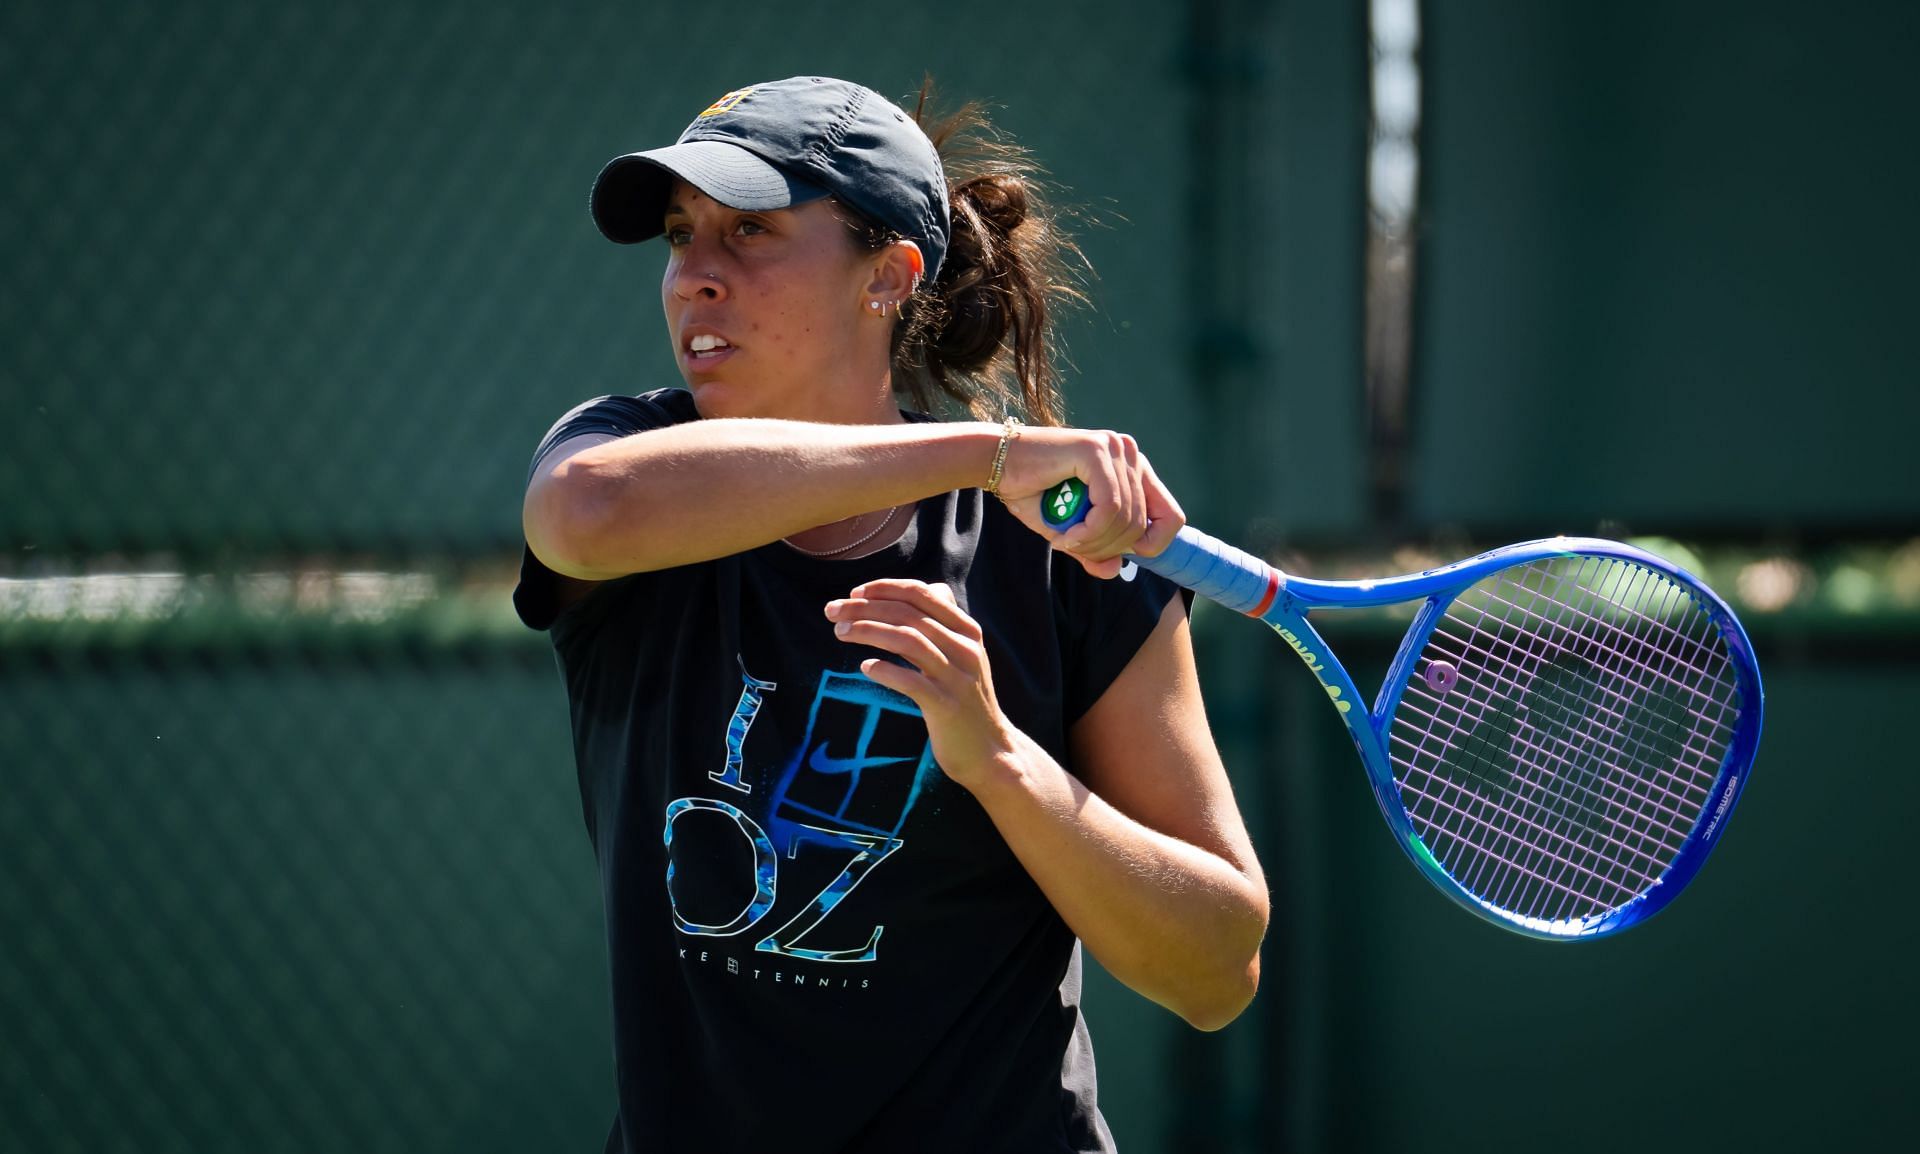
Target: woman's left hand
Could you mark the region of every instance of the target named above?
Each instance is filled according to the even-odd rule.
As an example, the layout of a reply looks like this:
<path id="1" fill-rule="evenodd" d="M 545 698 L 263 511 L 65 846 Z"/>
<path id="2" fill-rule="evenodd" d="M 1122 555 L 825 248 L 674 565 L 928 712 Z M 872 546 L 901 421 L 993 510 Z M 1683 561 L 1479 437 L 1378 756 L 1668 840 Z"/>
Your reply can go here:
<path id="1" fill-rule="evenodd" d="M 980 625 L 958 606 L 953 590 L 947 585 L 900 579 L 881 579 L 853 588 L 847 598 L 829 602 L 824 609 L 840 640 L 881 650 L 911 663 L 909 667 L 879 658 L 867 658 L 859 668 L 872 680 L 913 700 L 924 716 L 936 761 L 949 776 L 968 788 L 985 780 L 996 761 L 1016 748 L 1012 727 L 998 707 Z"/>

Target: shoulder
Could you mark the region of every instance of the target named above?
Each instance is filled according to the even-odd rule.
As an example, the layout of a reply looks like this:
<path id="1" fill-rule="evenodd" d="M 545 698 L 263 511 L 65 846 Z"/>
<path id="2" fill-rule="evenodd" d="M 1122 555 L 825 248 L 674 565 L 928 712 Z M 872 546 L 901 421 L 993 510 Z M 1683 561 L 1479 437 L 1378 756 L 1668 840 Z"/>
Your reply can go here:
<path id="1" fill-rule="evenodd" d="M 631 396 L 607 395 L 590 399 L 574 406 L 556 420 L 540 440 L 531 459 L 529 478 L 542 460 L 555 448 L 565 442 L 583 437 L 618 438 L 642 432 L 697 420 L 698 416 L 690 393 L 683 389 L 667 388 Z"/>
<path id="2" fill-rule="evenodd" d="M 570 409 L 557 420 L 549 431 L 549 436 L 565 429 L 575 436 L 588 432 L 607 432 L 622 435 L 699 419 L 691 394 L 683 389 L 665 388 L 630 396 L 606 395 L 584 401 Z"/>

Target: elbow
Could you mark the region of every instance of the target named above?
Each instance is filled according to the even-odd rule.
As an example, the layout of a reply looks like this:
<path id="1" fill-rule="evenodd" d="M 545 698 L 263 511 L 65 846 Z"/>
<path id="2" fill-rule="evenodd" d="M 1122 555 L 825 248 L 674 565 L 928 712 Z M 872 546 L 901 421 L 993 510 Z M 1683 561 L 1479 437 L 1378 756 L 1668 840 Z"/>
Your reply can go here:
<path id="1" fill-rule="evenodd" d="M 1228 973 L 1218 983 L 1210 985 L 1202 997 L 1195 997 L 1175 1010 L 1192 1028 L 1205 1032 L 1213 1032 L 1223 1029 L 1237 1019 L 1252 1003 L 1259 984 L 1260 961 L 1257 950 L 1236 972 Z"/>
<path id="2" fill-rule="evenodd" d="M 1235 919 L 1235 929 L 1224 936 L 1216 962 L 1205 981 L 1196 981 L 1190 989 L 1190 997 L 1175 1010 L 1190 1026 L 1204 1032 L 1215 1032 L 1234 1022 L 1252 1003 L 1259 985 L 1261 966 L 1260 952 L 1270 920 L 1270 900 L 1264 885 L 1256 876 L 1245 890 L 1244 900 Z"/>
<path id="3" fill-rule="evenodd" d="M 542 563 L 560 575 L 588 580 L 605 579 L 625 572 L 610 564 L 610 543 L 617 523 L 616 502 L 610 481 L 576 458 L 564 462 L 529 485 L 523 505 L 523 529 L 528 546 Z"/>

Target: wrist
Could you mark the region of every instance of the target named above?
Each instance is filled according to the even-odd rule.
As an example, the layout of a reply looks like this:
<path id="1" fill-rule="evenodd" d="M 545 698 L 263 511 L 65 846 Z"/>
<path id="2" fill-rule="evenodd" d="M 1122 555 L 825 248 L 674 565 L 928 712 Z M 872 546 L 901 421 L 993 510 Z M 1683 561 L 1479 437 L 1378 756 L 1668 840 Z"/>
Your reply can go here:
<path id="1" fill-rule="evenodd" d="M 1003 420 L 990 471 L 984 489 L 988 495 L 999 499 L 1008 455 L 1014 442 L 1019 439 L 1022 423 L 1016 415 L 1008 414 Z"/>
<path id="2" fill-rule="evenodd" d="M 1009 733 L 962 773 L 950 775 L 991 812 L 1004 806 L 1030 805 L 1047 792 L 1049 771 L 1060 772 L 1049 755 L 1024 735 L 1016 731 Z"/>

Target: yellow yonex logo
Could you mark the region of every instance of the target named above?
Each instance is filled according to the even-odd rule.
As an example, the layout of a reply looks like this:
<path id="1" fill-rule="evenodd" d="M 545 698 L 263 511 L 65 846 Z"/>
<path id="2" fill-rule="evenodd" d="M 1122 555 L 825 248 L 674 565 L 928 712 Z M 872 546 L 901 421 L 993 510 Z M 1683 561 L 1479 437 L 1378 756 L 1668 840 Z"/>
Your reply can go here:
<path id="1" fill-rule="evenodd" d="M 732 110 L 753 91 L 751 87 L 728 92 L 706 109 L 700 113 L 698 118 L 705 118 L 719 115 Z"/>
<path id="2" fill-rule="evenodd" d="M 1276 627 L 1276 632 L 1289 644 L 1321 682 L 1338 711 L 1343 714 L 1350 711 L 1352 703 L 1342 698 L 1342 691 L 1339 686 L 1329 683 L 1324 676 L 1325 665 L 1307 644 L 1297 635 L 1290 630 L 1282 627 Z"/>

